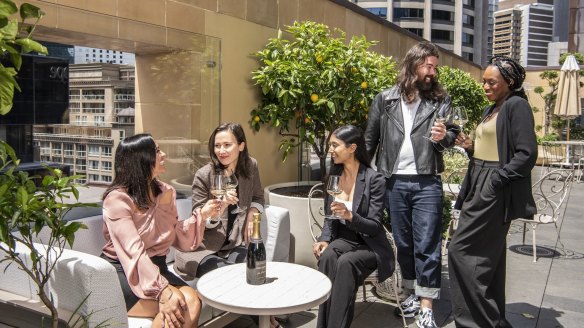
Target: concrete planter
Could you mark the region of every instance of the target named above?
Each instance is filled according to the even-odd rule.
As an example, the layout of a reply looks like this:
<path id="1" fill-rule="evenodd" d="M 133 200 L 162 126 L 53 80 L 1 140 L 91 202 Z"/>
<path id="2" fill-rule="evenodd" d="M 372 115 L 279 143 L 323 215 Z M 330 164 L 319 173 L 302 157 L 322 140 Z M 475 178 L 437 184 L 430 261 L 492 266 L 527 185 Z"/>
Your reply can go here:
<path id="1" fill-rule="evenodd" d="M 281 183 L 268 186 L 264 188 L 266 204 L 274 205 L 288 209 L 290 217 L 290 262 L 291 262 L 315 268 L 317 267 L 317 262 L 312 252 L 313 241 L 310 230 L 310 220 L 308 197 L 297 197 L 278 194 L 272 191 L 281 188 L 300 186 L 312 186 L 321 181 L 302 181 L 304 182 Z M 324 199 L 313 199 L 311 203 L 313 212 L 318 213 L 318 208 L 324 206 Z"/>

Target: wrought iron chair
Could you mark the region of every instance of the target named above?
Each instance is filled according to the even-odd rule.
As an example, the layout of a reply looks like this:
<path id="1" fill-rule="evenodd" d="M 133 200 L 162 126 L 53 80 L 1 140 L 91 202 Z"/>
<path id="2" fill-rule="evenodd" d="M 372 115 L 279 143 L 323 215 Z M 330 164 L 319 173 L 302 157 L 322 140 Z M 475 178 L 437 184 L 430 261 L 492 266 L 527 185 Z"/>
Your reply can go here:
<path id="1" fill-rule="evenodd" d="M 366 283 L 370 283 L 375 286 L 377 295 L 395 303 L 402 313 L 403 328 L 408 326 L 403 315 L 403 311 L 399 305 L 403 298 L 403 294 L 401 282 L 401 272 L 396 260 L 395 271 L 391 277 L 382 282 L 378 282 L 377 269 L 364 280 L 362 287 L 363 295 L 363 300 L 365 303 L 367 299 L 366 290 Z M 315 185 L 310 189 L 308 197 L 308 213 L 309 227 L 312 239 L 316 242 L 324 224 L 325 212 L 323 207 L 313 203 L 313 198 L 324 196 L 323 185 L 324 184 L 320 183 Z M 384 227 L 386 234 L 394 253 L 394 258 L 397 259 L 397 249 L 393 237 L 389 231 Z"/>
<path id="2" fill-rule="evenodd" d="M 460 210 L 454 209 L 454 205 L 460 191 L 461 184 L 466 174 L 467 168 L 463 168 L 450 173 L 443 182 L 443 187 L 444 197 L 449 198 L 451 203 L 450 214 L 450 220 L 446 229 L 443 240 L 442 249 L 442 255 L 446 254 L 447 245 L 449 240 L 454 233 L 457 228 L 460 214 Z"/>
<path id="3" fill-rule="evenodd" d="M 547 141 L 542 142 L 543 157 L 542 164 L 542 168 L 540 177 L 549 172 L 555 168 L 563 168 L 567 165 L 568 161 L 566 154 L 566 149 L 565 145 L 555 142 Z"/>
<path id="4" fill-rule="evenodd" d="M 540 224 L 552 224 L 555 226 L 558 240 L 562 248 L 564 247 L 560 239 L 557 223 L 558 219 L 563 218 L 574 177 L 574 170 L 568 169 L 557 169 L 548 172 L 536 182 L 533 184 L 532 189 L 537 208 L 537 212 L 532 219 L 521 218 L 516 220 L 523 223 L 523 243 L 525 246 L 525 240 L 526 228 L 528 224 L 531 225 L 532 237 L 533 262 L 537 262 L 536 241 L 536 230 Z"/>

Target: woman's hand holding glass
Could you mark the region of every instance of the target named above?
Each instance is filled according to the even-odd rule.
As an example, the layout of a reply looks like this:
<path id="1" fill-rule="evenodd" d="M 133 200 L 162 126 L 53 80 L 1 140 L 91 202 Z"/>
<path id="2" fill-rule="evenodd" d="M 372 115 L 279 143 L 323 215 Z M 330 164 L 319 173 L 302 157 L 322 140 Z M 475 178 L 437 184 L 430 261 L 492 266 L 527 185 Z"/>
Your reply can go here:
<path id="1" fill-rule="evenodd" d="M 214 173 L 209 177 L 211 178 L 210 185 L 210 192 L 215 198 L 221 202 L 226 192 L 225 185 L 225 177 L 223 173 Z M 220 215 L 216 216 L 208 219 L 206 225 L 207 228 L 212 228 L 218 225 L 220 219 Z"/>
<path id="2" fill-rule="evenodd" d="M 237 205 L 237 208 L 231 211 L 232 214 L 238 214 L 247 211 L 247 207 L 239 207 L 239 200 L 237 196 L 237 192 L 238 180 L 235 174 L 232 170 L 229 170 L 229 175 L 225 175 L 226 201 L 231 205 Z"/>

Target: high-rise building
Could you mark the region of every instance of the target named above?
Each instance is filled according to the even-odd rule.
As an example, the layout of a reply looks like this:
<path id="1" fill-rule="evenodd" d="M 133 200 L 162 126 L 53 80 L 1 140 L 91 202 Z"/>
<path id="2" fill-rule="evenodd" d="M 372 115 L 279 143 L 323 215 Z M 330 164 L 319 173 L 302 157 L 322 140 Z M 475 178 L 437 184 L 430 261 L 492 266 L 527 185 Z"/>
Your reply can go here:
<path id="1" fill-rule="evenodd" d="M 350 0 L 363 8 L 425 39 L 433 42 L 445 49 L 449 50 L 462 57 L 481 65 L 485 65 L 490 54 L 488 50 L 489 23 L 487 14 L 490 8 L 490 0 L 444 0 L 440 1 L 422 0 L 388 0 L 384 1 L 376 0 Z"/>
<path id="2" fill-rule="evenodd" d="M 79 181 L 80 183 L 101 184 L 109 184 L 113 178 L 113 166 L 115 150 L 121 139 L 134 134 L 134 67 L 110 64 L 97 63 L 95 64 L 75 64 L 69 66 L 69 124 L 35 125 L 33 132 L 33 139 L 36 146 L 40 148 L 40 160 L 67 164 L 70 168 L 70 173 L 83 175 L 87 178 Z"/>
<path id="3" fill-rule="evenodd" d="M 553 28 L 553 6 L 545 3 L 534 3 L 525 5 L 518 5 L 509 9 L 500 10 L 495 13 L 493 55 L 505 55 L 513 58 L 517 60 L 524 66 L 547 66 L 548 52 L 549 43 L 552 42 Z"/>
<path id="4" fill-rule="evenodd" d="M 74 64 L 92 63 L 107 63 L 125 65 L 134 65 L 135 61 L 134 54 L 125 52 L 105 49 L 75 46 L 74 48 L 75 56 L 74 54 L 75 59 Z"/>

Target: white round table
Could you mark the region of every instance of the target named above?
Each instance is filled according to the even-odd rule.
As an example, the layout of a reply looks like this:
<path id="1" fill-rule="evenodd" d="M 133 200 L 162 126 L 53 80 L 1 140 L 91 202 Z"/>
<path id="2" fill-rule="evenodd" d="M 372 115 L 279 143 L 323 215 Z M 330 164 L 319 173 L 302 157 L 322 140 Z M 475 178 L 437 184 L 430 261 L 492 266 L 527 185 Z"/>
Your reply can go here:
<path id="1" fill-rule="evenodd" d="M 322 303 L 328 298 L 332 285 L 328 277 L 318 271 L 308 267 L 291 263 L 275 262 L 267 262 L 266 272 L 267 282 L 261 285 L 251 285 L 246 283 L 246 263 L 231 265 L 216 269 L 202 276 L 198 281 L 196 287 L 200 298 L 209 305 L 216 308 L 234 313 L 254 315 L 260 315 L 259 328 L 270 328 L 270 315 L 287 314 L 306 310 Z"/>

